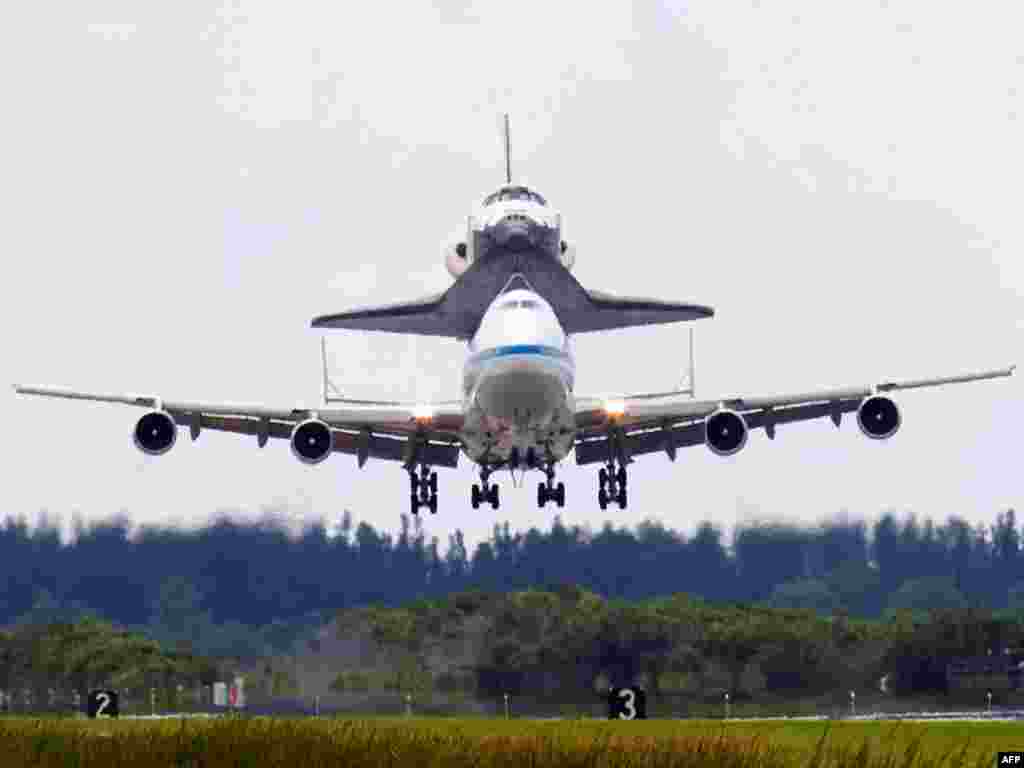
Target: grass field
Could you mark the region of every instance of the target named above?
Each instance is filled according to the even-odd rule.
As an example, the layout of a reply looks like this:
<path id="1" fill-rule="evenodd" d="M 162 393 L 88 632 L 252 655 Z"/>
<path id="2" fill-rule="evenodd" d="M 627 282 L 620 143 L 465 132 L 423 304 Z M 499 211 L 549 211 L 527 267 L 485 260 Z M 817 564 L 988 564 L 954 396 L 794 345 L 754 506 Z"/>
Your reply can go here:
<path id="1" fill-rule="evenodd" d="M 115 768 L 247 766 L 310 768 L 317 766 L 466 766 L 570 766 L 577 767 L 704 766 L 781 768 L 963 766 L 992 768 L 998 750 L 1024 749 L 1024 728 L 1015 723 L 772 722 L 571 720 L 552 722 L 526 720 L 433 718 L 309 719 L 227 718 L 218 720 L 96 721 L 65 719 L 1 718 L 0 723 L 0 764 L 6 768 L 64 766 Z"/>

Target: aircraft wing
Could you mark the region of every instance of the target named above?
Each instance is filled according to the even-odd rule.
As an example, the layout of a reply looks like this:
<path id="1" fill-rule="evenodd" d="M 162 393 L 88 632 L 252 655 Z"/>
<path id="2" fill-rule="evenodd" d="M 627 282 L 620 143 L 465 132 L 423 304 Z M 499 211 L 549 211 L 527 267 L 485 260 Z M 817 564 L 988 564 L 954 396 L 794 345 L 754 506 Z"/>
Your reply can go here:
<path id="1" fill-rule="evenodd" d="M 684 399 L 673 393 L 605 398 L 579 398 L 576 402 L 577 439 L 575 444 L 576 460 L 579 465 L 608 461 L 613 458 L 622 463 L 630 463 L 632 456 L 663 451 L 674 461 L 676 449 L 705 443 L 705 418 L 721 408 L 741 414 L 749 430 L 764 428 L 770 439 L 774 439 L 776 426 L 781 424 L 830 417 L 838 428 L 842 414 L 856 412 L 867 397 L 893 391 L 1010 376 L 1016 366 L 1007 368 L 979 373 L 909 381 L 882 383 L 874 386 L 830 389 L 787 395 L 740 397 L 704 400 Z"/>
<path id="2" fill-rule="evenodd" d="M 454 336 L 458 333 L 453 327 L 452 319 L 443 310 L 445 292 L 410 301 L 354 309 L 339 313 L 319 316 L 313 319 L 311 327 L 378 331 L 400 333 L 413 333 L 421 335 Z"/>
<path id="3" fill-rule="evenodd" d="M 712 317 L 715 312 L 711 307 L 689 303 L 665 301 L 657 299 L 634 297 L 621 297 L 595 290 L 585 290 L 590 305 L 583 311 L 570 312 L 564 322 L 566 333 L 577 333 L 612 329 L 634 326 L 693 320 Z"/>
<path id="4" fill-rule="evenodd" d="M 170 400 L 155 396 L 96 394 L 61 388 L 15 386 L 15 392 L 22 394 L 124 404 L 166 411 L 179 426 L 189 426 L 193 441 L 206 429 L 257 436 L 261 448 L 269 438 L 290 439 L 295 424 L 310 418 L 318 418 L 331 427 L 334 451 L 358 456 L 360 468 L 368 458 L 407 462 L 414 448 L 419 451 L 417 460 L 435 466 L 456 467 L 461 443 L 458 436 L 463 424 L 463 409 L 460 403 L 449 402 L 417 405 L 396 403 L 392 401 L 361 401 L 339 407 L 291 408 L 262 405 Z"/>

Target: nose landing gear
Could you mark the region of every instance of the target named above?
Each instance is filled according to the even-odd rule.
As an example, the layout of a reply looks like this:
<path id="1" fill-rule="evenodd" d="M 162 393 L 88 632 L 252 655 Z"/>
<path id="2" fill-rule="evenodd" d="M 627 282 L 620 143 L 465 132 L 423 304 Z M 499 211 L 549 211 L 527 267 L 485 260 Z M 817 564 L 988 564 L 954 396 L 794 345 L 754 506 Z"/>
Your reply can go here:
<path id="1" fill-rule="evenodd" d="M 606 468 L 601 468 L 599 472 L 599 484 L 598 501 L 601 509 L 605 510 L 610 501 L 614 501 L 621 509 L 625 509 L 627 504 L 627 496 L 626 492 L 627 478 L 625 467 L 620 465 L 616 470 L 615 463 L 610 461 Z"/>
<path id="2" fill-rule="evenodd" d="M 414 467 L 408 468 L 410 478 L 411 490 L 410 498 L 412 515 L 418 515 L 418 511 L 421 506 L 428 507 L 433 515 L 437 513 L 437 472 L 431 472 L 428 465 L 420 464 L 420 474 L 419 478 Z"/>
<path id="3" fill-rule="evenodd" d="M 487 502 L 496 510 L 499 506 L 499 487 L 495 484 L 489 484 L 488 479 L 491 473 L 491 469 L 485 466 L 481 471 L 481 485 L 473 484 L 471 491 L 471 502 L 473 509 L 478 509 L 482 502 Z"/>
<path id="4" fill-rule="evenodd" d="M 545 507 L 548 501 L 555 501 L 559 508 L 564 507 L 565 499 L 565 488 L 564 483 L 560 482 L 555 487 L 554 482 L 555 473 L 553 467 L 550 462 L 544 471 L 547 477 L 546 482 L 538 484 L 538 507 L 541 508 Z"/>

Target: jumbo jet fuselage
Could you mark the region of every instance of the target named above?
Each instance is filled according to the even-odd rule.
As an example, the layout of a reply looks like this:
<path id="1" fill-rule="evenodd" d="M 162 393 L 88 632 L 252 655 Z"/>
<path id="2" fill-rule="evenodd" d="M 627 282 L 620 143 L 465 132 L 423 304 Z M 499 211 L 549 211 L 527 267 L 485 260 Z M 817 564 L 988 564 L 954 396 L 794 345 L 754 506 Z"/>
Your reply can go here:
<path id="1" fill-rule="evenodd" d="M 469 347 L 469 355 L 463 370 L 463 394 L 466 404 L 466 418 L 462 435 L 464 453 L 473 461 L 488 464 L 508 462 L 512 465 L 532 466 L 563 459 L 571 450 L 575 433 L 573 393 L 575 368 L 568 338 L 549 303 L 532 290 L 514 289 L 500 294 L 489 306 Z"/>

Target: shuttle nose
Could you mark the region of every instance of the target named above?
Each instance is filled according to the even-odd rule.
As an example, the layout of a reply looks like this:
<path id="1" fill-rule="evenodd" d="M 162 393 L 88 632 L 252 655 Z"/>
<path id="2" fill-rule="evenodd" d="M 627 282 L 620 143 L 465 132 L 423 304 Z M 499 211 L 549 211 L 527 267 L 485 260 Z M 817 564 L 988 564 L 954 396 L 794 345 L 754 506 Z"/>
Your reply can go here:
<path id="1" fill-rule="evenodd" d="M 537 225 L 528 217 L 522 214 L 509 214 L 488 229 L 491 237 L 499 246 L 514 250 L 523 250 L 537 245 L 538 240 Z"/>

